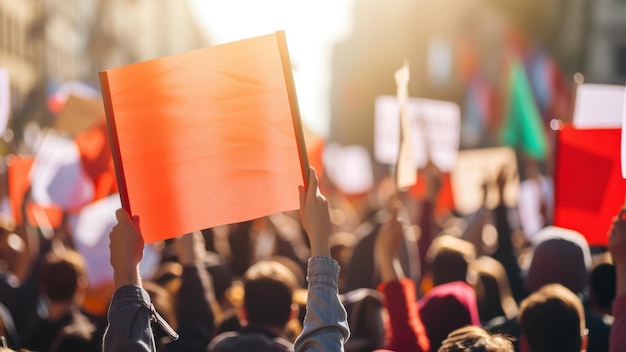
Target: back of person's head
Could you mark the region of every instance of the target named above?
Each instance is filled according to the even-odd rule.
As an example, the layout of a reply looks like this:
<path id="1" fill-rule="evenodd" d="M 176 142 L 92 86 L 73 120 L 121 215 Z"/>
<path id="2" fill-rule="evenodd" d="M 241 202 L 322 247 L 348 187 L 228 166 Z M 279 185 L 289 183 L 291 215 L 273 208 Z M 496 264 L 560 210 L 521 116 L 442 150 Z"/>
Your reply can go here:
<path id="1" fill-rule="evenodd" d="M 233 331 L 229 331 L 216 336 L 210 343 L 207 349 L 210 352 L 247 352 L 251 351 L 260 352 L 286 352 L 293 351 L 293 344 L 285 339 L 279 337 L 273 338 L 263 334 L 241 334 Z"/>
<path id="2" fill-rule="evenodd" d="M 24 349 L 14 350 L 10 348 L 6 347 L 0 347 L 0 352 L 31 352 L 31 351 Z"/>
<path id="3" fill-rule="evenodd" d="M 549 226 L 539 231 L 533 239 L 531 256 L 525 279 L 526 288 L 532 293 L 547 284 L 554 283 L 562 284 L 573 292 L 579 294 L 585 292 L 587 285 L 588 273 L 591 266 L 591 257 L 590 250 L 585 238 L 578 231 L 553 226 Z"/>
<path id="4" fill-rule="evenodd" d="M 443 342 L 438 352 L 514 352 L 512 341 L 502 335 L 496 334 L 491 334 L 485 330 L 477 326 L 466 326 L 452 331 Z"/>
<path id="5" fill-rule="evenodd" d="M 169 292 L 164 288 L 156 283 L 149 281 L 143 281 L 142 285 L 145 291 L 149 294 L 151 302 L 152 302 L 156 310 L 168 323 L 172 328 L 176 330 L 178 325 L 176 312 L 176 308 L 174 305 L 175 300 L 174 300 Z M 167 336 L 166 332 L 162 330 L 162 336 Z"/>
<path id="6" fill-rule="evenodd" d="M 63 249 L 50 252 L 45 257 L 42 263 L 41 276 L 41 286 L 42 292 L 52 301 L 68 301 L 74 298 L 80 287 L 86 287 L 86 272 L 84 258 L 81 254 L 71 249 L 63 248 Z"/>
<path id="7" fill-rule="evenodd" d="M 443 340 L 447 337 L 449 333 L 461 327 L 468 325 L 474 325 L 479 326 L 480 322 L 474 289 L 467 282 L 457 281 L 438 285 L 431 289 L 419 302 L 419 312 L 431 344 L 431 351 L 437 351 Z"/>
<path id="8" fill-rule="evenodd" d="M 364 288 L 359 289 L 347 292 L 341 295 L 341 300 L 346 310 L 348 322 L 350 329 L 350 338 L 347 342 L 344 347 L 347 352 L 354 351 L 371 351 L 384 346 L 385 338 L 385 331 L 383 319 L 381 312 L 383 305 L 383 299 L 380 291 Z"/>
<path id="9" fill-rule="evenodd" d="M 586 337 L 585 316 L 581 300 L 570 290 L 561 284 L 548 284 L 522 301 L 518 320 L 522 334 L 521 341 L 522 350 L 537 352 L 578 352 L 586 348 Z"/>
<path id="10" fill-rule="evenodd" d="M 166 261 L 159 264 L 156 269 L 150 280 L 151 281 L 167 290 L 170 295 L 174 296 L 178 291 L 182 283 L 182 278 L 183 266 L 178 262 L 170 261 Z"/>
<path id="11" fill-rule="evenodd" d="M 208 251 L 205 257 L 205 263 L 207 270 L 211 276 L 216 300 L 220 303 L 226 302 L 226 293 L 229 288 L 232 285 L 234 277 L 231 268 L 218 253 Z"/>
<path id="12" fill-rule="evenodd" d="M 476 256 L 476 251 L 474 246 L 469 242 L 448 234 L 441 234 L 433 240 L 427 254 L 427 260 L 430 264 L 433 275 L 433 283 L 435 286 L 449 282 L 460 281 L 467 281 L 468 270 L 470 263 L 472 263 Z"/>
<path id="13" fill-rule="evenodd" d="M 616 292 L 616 274 L 614 265 L 609 263 L 602 263 L 595 266 L 591 272 L 590 277 L 590 299 L 595 310 L 609 314 L 612 310 L 612 305 Z"/>
<path id="14" fill-rule="evenodd" d="M 297 286 L 297 280 L 293 272 L 280 262 L 272 260 L 262 260 L 251 266 L 246 272 L 244 276 L 244 302 L 248 323 L 255 325 L 266 325 L 276 327 L 284 327 L 291 318 L 292 306 L 292 296 L 294 291 Z"/>
<path id="15" fill-rule="evenodd" d="M 508 318 L 512 318 L 516 316 L 518 312 L 518 307 L 512 295 L 507 275 L 503 265 L 498 261 L 488 256 L 480 256 L 472 265 L 472 269 L 478 276 L 478 285 L 481 289 L 476 291 L 480 318 L 484 322 L 488 321 L 495 317 L 502 316 Z"/>

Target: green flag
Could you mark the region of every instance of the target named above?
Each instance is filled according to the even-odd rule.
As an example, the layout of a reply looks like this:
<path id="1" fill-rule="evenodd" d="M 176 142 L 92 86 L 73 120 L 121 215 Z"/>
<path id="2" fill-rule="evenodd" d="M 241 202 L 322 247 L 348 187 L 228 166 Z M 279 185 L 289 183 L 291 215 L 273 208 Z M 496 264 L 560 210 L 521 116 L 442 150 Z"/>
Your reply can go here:
<path id="1" fill-rule="evenodd" d="M 529 157 L 539 160 L 545 160 L 548 150 L 547 136 L 542 121 L 541 116 L 533 96 L 527 76 L 524 68 L 519 61 L 515 61 L 511 66 L 509 73 L 508 90 L 508 99 L 505 120 L 500 136 L 504 144 L 521 151 Z"/>

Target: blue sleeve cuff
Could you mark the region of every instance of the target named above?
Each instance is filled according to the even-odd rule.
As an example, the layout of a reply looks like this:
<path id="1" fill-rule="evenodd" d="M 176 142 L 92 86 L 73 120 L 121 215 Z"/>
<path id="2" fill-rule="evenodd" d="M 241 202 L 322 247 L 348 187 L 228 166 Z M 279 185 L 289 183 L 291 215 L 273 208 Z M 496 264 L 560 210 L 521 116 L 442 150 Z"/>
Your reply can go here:
<path id="1" fill-rule="evenodd" d="M 335 260 L 327 256 L 315 256 L 308 259 L 307 280 L 310 286 L 320 284 L 330 284 L 337 288 L 337 281 L 340 271 L 340 266 Z"/>

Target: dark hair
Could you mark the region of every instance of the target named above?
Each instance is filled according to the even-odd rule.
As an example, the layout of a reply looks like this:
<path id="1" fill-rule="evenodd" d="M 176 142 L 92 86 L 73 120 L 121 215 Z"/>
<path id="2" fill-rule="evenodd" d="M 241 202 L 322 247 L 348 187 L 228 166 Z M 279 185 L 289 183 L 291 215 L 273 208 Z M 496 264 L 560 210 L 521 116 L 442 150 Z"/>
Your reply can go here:
<path id="1" fill-rule="evenodd" d="M 433 274 L 433 283 L 435 286 L 456 281 L 467 281 L 467 277 L 469 265 L 474 261 L 476 256 L 475 247 L 469 242 L 451 235 L 444 233 L 435 238 L 427 253 L 427 261 L 429 261 Z"/>
<path id="2" fill-rule="evenodd" d="M 77 291 L 79 279 L 86 277 L 84 259 L 81 254 L 73 250 L 67 248 L 57 252 L 51 252 L 45 258 L 42 264 L 41 281 L 43 293 L 52 301 L 67 301 L 72 299 Z"/>
<path id="3" fill-rule="evenodd" d="M 616 274 L 614 264 L 603 263 L 596 266 L 592 271 L 590 275 L 591 293 L 593 296 L 596 304 L 604 309 L 611 310 L 613 299 L 614 301 L 616 290 Z"/>
<path id="4" fill-rule="evenodd" d="M 549 284 L 529 296 L 521 303 L 519 319 L 519 323 L 523 337 L 533 352 L 580 351 L 582 344 L 582 334 L 585 330 L 585 317 L 581 300 L 574 293 L 564 286 L 559 284 Z"/>
<path id="5" fill-rule="evenodd" d="M 437 352 L 513 352 L 514 348 L 510 338 L 504 336 L 499 334 L 491 334 L 482 328 L 475 326 L 466 326 L 452 331 L 443 342 Z"/>
<path id="6" fill-rule="evenodd" d="M 264 260 L 258 262 L 250 267 L 246 272 L 244 276 L 244 302 L 247 313 L 249 323 L 255 325 L 266 325 L 280 327 L 284 327 L 290 318 L 293 291 L 297 286 L 297 281 L 294 275 L 285 265 L 273 260 Z"/>

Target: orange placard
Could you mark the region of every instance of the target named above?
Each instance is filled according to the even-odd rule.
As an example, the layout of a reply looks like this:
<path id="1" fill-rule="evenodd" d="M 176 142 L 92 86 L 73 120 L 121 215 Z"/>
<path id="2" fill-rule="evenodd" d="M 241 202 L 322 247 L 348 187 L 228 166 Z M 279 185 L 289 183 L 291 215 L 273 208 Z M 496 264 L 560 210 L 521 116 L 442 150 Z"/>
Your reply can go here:
<path id="1" fill-rule="evenodd" d="M 244 40 L 139 63 L 101 72 L 100 78 L 122 206 L 133 215 L 140 215 L 143 239 L 148 243 L 219 225 L 244 221 L 299 207 L 298 185 L 304 185 L 308 162 L 284 31 L 273 34 Z"/>

